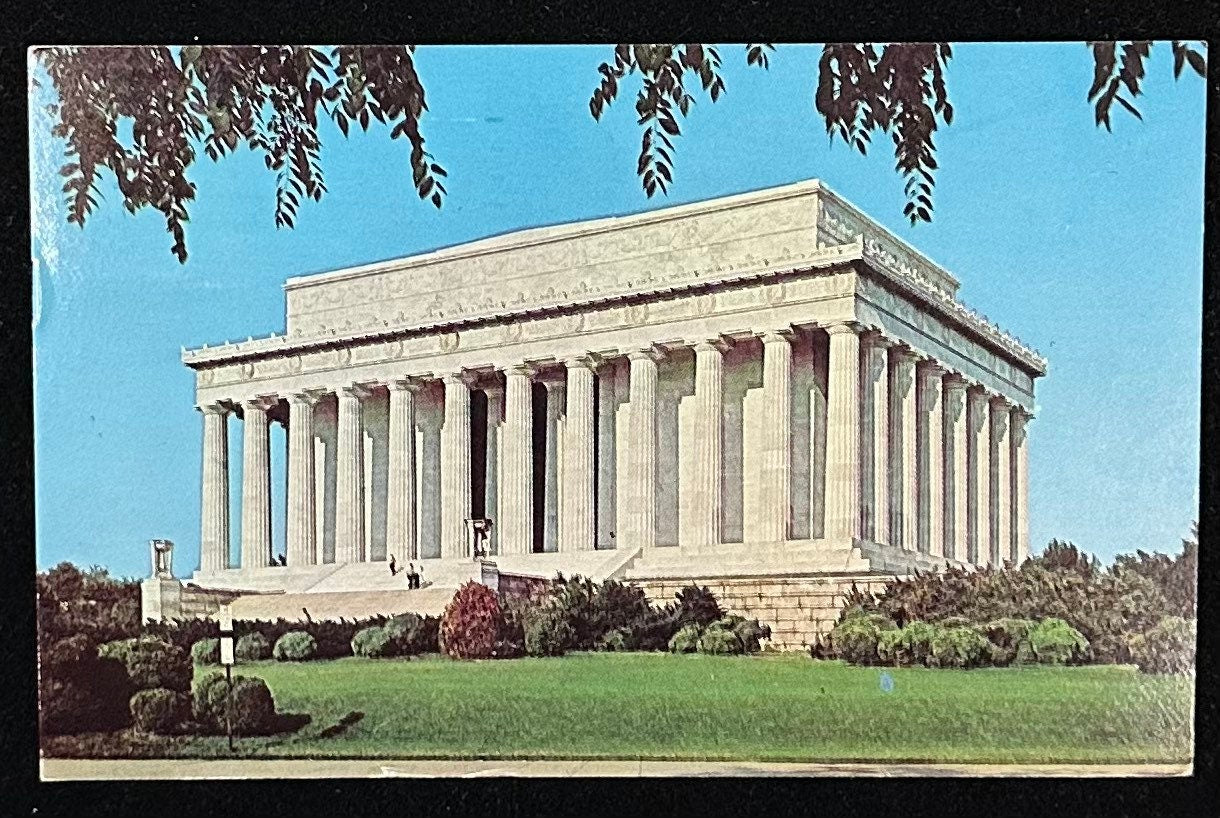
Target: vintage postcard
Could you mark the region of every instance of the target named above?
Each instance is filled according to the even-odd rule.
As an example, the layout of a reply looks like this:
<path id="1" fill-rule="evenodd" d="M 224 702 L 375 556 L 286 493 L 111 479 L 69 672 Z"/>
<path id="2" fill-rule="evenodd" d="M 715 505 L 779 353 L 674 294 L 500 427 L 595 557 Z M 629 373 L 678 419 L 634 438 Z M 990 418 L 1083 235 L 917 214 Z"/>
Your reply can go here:
<path id="1" fill-rule="evenodd" d="M 568 46 L 48 46 L 29 49 L 41 772 L 44 779 L 423 776 L 878 775 L 1186 776 L 1193 764 L 1206 44 L 1194 41 L 1025 43 L 619 44 Z"/>

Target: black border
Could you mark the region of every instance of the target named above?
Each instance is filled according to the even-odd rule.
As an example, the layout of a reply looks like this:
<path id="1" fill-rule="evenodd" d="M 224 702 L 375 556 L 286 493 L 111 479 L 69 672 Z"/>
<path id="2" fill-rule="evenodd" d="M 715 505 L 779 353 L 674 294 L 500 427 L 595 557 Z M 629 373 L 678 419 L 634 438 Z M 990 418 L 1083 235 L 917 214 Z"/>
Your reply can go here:
<path id="1" fill-rule="evenodd" d="M 4 812 L 14 814 L 139 814 L 165 809 L 176 815 L 414 812 L 418 814 L 647 813 L 867 814 L 894 813 L 1194 814 L 1215 806 L 1216 697 L 1214 687 L 1214 597 L 1220 557 L 1205 544 L 1200 552 L 1200 632 L 1194 777 L 1174 779 L 517 779 L 39 783 L 35 713 L 32 396 L 26 48 L 46 44 L 295 42 L 552 43 L 666 40 L 806 42 L 916 40 L 984 41 L 1208 38 L 1214 55 L 1220 4 L 1214 1 L 1156 7 L 1144 2 L 1060 2 L 1051 11 L 1023 3 L 824 2 L 703 2 L 678 5 L 628 2 L 472 3 L 467 0 L 432 3 L 333 0 L 292 3 L 109 2 L 17 3 L 2 14 L 0 124 L 6 171 L 0 192 L 0 269 L 8 280 L 0 290 L 0 322 L 6 390 L 0 413 L 0 546 L 3 550 L 0 631 L 0 785 Z M 1202 380 L 1200 527 L 1206 538 L 1217 526 L 1216 462 L 1218 346 L 1216 272 L 1217 132 L 1220 68 L 1211 60 L 1209 78 Z M 81 401 L 120 400 L 143 406 L 148 396 L 106 394 L 99 384 L 81 383 Z"/>

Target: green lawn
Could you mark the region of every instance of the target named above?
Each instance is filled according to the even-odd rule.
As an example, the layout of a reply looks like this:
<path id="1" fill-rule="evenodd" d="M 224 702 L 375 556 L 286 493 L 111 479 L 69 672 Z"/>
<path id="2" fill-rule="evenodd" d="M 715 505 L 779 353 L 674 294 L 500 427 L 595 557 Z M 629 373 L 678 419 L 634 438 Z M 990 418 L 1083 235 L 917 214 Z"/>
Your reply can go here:
<path id="1" fill-rule="evenodd" d="M 432 658 L 407 661 L 348 659 L 297 664 L 257 663 L 237 670 L 266 679 L 282 712 L 310 714 L 311 722 L 293 734 L 239 740 L 239 753 L 265 757 L 587 758 L 947 762 L 1183 762 L 1190 759 L 1193 682 L 1180 678 L 1144 676 L 1129 667 L 987 669 L 968 671 L 862 668 L 795 655 L 741 657 L 598 653 L 547 659 L 469 662 Z M 198 756 L 228 754 L 224 738 L 191 738 L 160 742 L 139 754 Z M 353 711 L 364 716 L 346 727 L 335 727 Z M 892 674 L 893 690 L 882 690 L 882 672 Z"/>

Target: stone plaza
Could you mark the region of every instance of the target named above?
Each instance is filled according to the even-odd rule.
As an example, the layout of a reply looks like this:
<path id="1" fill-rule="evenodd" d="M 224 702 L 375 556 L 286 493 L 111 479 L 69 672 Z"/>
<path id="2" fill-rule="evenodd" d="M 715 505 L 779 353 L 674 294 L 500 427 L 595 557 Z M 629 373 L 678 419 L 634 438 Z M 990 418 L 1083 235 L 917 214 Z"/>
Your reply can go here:
<path id="1" fill-rule="evenodd" d="M 514 232 L 414 256 L 287 280 L 285 333 L 184 351 L 182 360 L 195 374 L 203 441 L 200 568 L 179 592 L 229 595 L 236 615 L 296 617 L 313 603 L 340 613 L 437 611 L 460 583 L 495 570 L 516 575 L 612 577 L 639 583 L 654 599 L 668 599 L 683 584 L 709 585 L 727 607 L 769 623 L 778 647 L 800 648 L 829 627 L 849 586 L 874 587 L 911 571 L 1021 561 L 1028 553 L 1028 425 L 1045 359 L 957 300 L 958 280 L 815 180 L 644 213 Z M 286 462 L 286 514 L 273 521 L 271 460 L 278 444 Z M 412 590 L 386 567 L 389 559 L 424 567 L 425 588 Z M 485 555 L 473 553 L 469 520 L 491 520 Z M 273 526 L 283 526 L 283 565 L 273 553 Z M 240 477 L 229 460 L 232 435 L 240 436 Z M 241 560 L 230 562 L 230 537 L 236 524 Z M 230 492 L 240 493 L 240 519 L 230 519 Z"/>

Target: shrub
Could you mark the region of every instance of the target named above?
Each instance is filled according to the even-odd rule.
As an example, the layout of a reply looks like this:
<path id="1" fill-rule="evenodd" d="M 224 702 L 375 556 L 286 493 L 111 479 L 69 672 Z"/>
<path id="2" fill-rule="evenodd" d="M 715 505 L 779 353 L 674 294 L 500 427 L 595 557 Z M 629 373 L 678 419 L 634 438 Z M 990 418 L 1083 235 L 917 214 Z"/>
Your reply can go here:
<path id="1" fill-rule="evenodd" d="M 54 642 L 43 658 L 44 662 L 50 665 L 57 665 L 88 660 L 99 654 L 100 649 L 96 648 L 85 634 L 77 634 Z"/>
<path id="2" fill-rule="evenodd" d="M 272 645 L 262 633 L 255 631 L 243 635 L 237 640 L 234 650 L 236 661 L 262 661 L 272 657 Z"/>
<path id="3" fill-rule="evenodd" d="M 632 636 L 629 628 L 617 628 L 601 636 L 596 646 L 599 650 L 619 652 L 630 650 Z"/>
<path id="4" fill-rule="evenodd" d="M 434 653 L 438 651 L 437 636 L 438 617 L 423 616 L 413 613 L 405 613 L 393 617 L 383 626 L 393 643 L 395 655 L 416 655 L 429 652 Z"/>
<path id="5" fill-rule="evenodd" d="M 576 631 L 569 623 L 564 611 L 549 605 L 527 607 L 524 619 L 524 649 L 527 654 L 533 656 L 561 656 L 576 643 Z"/>
<path id="6" fill-rule="evenodd" d="M 704 629 L 698 640 L 698 651 L 701 653 L 717 655 L 732 655 L 744 653 L 744 646 L 734 630 L 716 621 Z"/>
<path id="7" fill-rule="evenodd" d="M 722 626 L 732 630 L 739 640 L 745 653 L 757 653 L 761 648 L 760 640 L 770 638 L 771 630 L 769 626 L 761 624 L 755 619 L 748 619 L 738 615 L 730 614 L 716 621 L 713 625 Z"/>
<path id="8" fill-rule="evenodd" d="M 1129 639 L 1129 652 L 1132 660 L 1143 673 L 1189 674 L 1193 671 L 1195 663 L 1197 620 L 1168 615 L 1155 626 L 1144 633 L 1132 635 Z"/>
<path id="9" fill-rule="evenodd" d="M 1029 643 L 1039 663 L 1060 664 L 1084 661 L 1089 645 L 1088 640 L 1076 629 L 1061 619 L 1051 617 L 1038 622 L 1029 632 Z"/>
<path id="10" fill-rule="evenodd" d="M 207 730 L 222 733 L 226 731 L 228 719 L 231 715 L 234 735 L 262 735 L 271 732 L 275 725 L 275 703 L 270 691 L 262 678 L 233 675 L 231 706 L 225 675 L 219 671 L 213 671 L 199 681 L 194 688 L 193 711 L 196 721 Z"/>
<path id="11" fill-rule="evenodd" d="M 878 645 L 882 632 L 896 629 L 894 622 L 884 615 L 877 613 L 862 613 L 838 622 L 829 634 L 829 642 L 834 655 L 850 663 L 864 665 L 876 664 L 879 660 Z"/>
<path id="12" fill-rule="evenodd" d="M 220 662 L 220 640 L 217 638 L 205 638 L 194 643 L 191 648 L 192 663 L 202 665 L 218 665 Z"/>
<path id="13" fill-rule="evenodd" d="M 931 638 L 929 665 L 934 667 L 949 668 L 974 668 L 990 662 L 991 644 L 978 628 L 960 627 L 937 628 Z"/>
<path id="14" fill-rule="evenodd" d="M 944 629 L 940 625 L 913 620 L 900 629 L 883 631 L 879 635 L 877 650 L 878 658 L 880 662 L 897 666 L 927 665 L 932 653 L 932 644 L 938 632 Z"/>
<path id="15" fill-rule="evenodd" d="M 689 653 L 698 651 L 701 632 L 699 626 L 692 624 L 682 626 L 673 636 L 668 643 L 668 651 L 676 653 Z"/>
<path id="16" fill-rule="evenodd" d="M 397 655 L 397 647 L 392 634 L 385 626 L 373 626 L 358 631 L 353 638 L 351 647 L 353 655 L 368 658 L 382 658 Z"/>
<path id="17" fill-rule="evenodd" d="M 97 653 L 100 658 L 107 658 L 114 659 L 126 665 L 130 653 L 132 648 L 138 640 L 137 638 L 127 638 L 104 643 L 98 646 Z"/>
<path id="18" fill-rule="evenodd" d="M 115 730 L 129 723 L 128 701 L 132 691 L 126 666 L 117 659 L 90 656 L 74 659 L 65 648 L 52 658 L 59 661 L 44 661 L 40 667 L 39 684 L 39 716 L 41 729 L 46 735 Z"/>
<path id="19" fill-rule="evenodd" d="M 1015 618 L 1003 618 L 987 623 L 984 630 L 988 639 L 992 644 L 991 657 L 992 663 L 998 666 L 1006 666 L 1012 664 L 1021 664 L 1037 661 L 1028 636 L 1037 623 L 1030 620 Z"/>
<path id="20" fill-rule="evenodd" d="M 500 605 L 496 594 L 484 585 L 471 581 L 461 586 L 445 609 L 440 626 L 440 644 L 443 651 L 454 659 L 484 659 L 492 656 L 500 629 L 502 618 Z"/>
<path id="21" fill-rule="evenodd" d="M 190 656 L 182 648 L 154 637 L 142 637 L 131 645 L 126 654 L 126 666 L 133 688 L 137 690 L 163 688 L 185 692 L 190 689 L 193 668 Z"/>
<path id="22" fill-rule="evenodd" d="M 278 661 L 305 661 L 315 658 L 318 652 L 318 643 L 309 632 L 297 630 L 286 633 L 277 640 L 273 648 L 273 657 Z"/>
<path id="23" fill-rule="evenodd" d="M 497 627 L 497 631 L 492 653 L 494 658 L 515 658 L 525 655 L 525 628 L 524 624 L 529 601 L 518 598 L 501 597 L 500 601 L 501 607 L 501 617 Z"/>
<path id="24" fill-rule="evenodd" d="M 137 691 L 131 698 L 129 705 L 133 723 L 136 729 L 146 733 L 169 734 L 180 731 L 190 712 L 189 700 L 184 692 L 163 688 L 155 688 Z"/>
<path id="25" fill-rule="evenodd" d="M 713 594 L 706 586 L 702 587 L 691 585 L 683 588 L 676 593 L 677 607 L 677 619 L 680 626 L 693 624 L 702 628 L 723 617 L 724 613 Z"/>
<path id="26" fill-rule="evenodd" d="M 653 609 L 646 615 L 632 624 L 629 628 L 628 650 L 655 651 L 664 651 L 669 649 L 669 644 L 681 626 L 678 617 L 678 608 L 674 605 L 668 605 L 661 608 Z"/>

